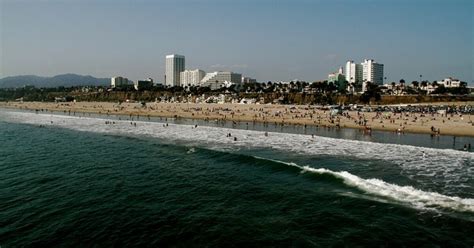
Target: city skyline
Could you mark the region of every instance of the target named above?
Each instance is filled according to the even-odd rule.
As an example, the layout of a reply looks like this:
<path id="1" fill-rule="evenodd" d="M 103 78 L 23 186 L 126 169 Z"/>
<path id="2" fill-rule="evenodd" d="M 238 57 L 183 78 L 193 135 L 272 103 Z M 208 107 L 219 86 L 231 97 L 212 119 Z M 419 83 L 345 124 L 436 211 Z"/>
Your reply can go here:
<path id="1" fill-rule="evenodd" d="M 207 71 L 231 71 L 255 78 L 259 81 L 287 81 L 295 79 L 307 81 L 324 80 L 329 72 L 345 64 L 347 60 L 362 61 L 367 58 L 372 58 L 385 64 L 385 82 L 402 80 L 420 80 L 419 75 L 423 75 L 423 80 L 440 80 L 447 77 L 456 77 L 473 85 L 473 35 L 472 2 L 460 0 L 452 1 L 418 1 L 414 3 L 407 1 L 366 1 L 358 3 L 354 1 L 254 1 L 223 1 L 219 4 L 215 1 L 140 1 L 133 4 L 129 1 L 103 1 L 82 3 L 78 1 L 46 1 L 42 2 L 1 0 L 1 64 L 0 77 L 30 74 L 49 76 L 68 72 L 104 77 L 122 75 L 135 80 L 151 77 L 160 82 L 164 82 L 165 64 L 163 57 L 169 54 L 182 54 L 186 56 L 186 68 L 198 68 Z M 234 11 L 221 12 L 229 8 Z"/>

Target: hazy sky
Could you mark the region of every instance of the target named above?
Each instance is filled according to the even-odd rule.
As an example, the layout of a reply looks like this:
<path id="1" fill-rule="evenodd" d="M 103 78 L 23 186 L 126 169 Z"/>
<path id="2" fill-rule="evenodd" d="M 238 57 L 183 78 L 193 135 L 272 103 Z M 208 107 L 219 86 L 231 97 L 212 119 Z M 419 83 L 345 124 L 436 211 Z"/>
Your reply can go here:
<path id="1" fill-rule="evenodd" d="M 372 58 L 385 65 L 385 74 L 389 81 L 397 81 L 403 78 L 408 81 L 419 80 L 419 75 L 423 74 L 423 79 L 436 80 L 451 76 L 470 82 L 474 81 L 474 0 L 334 0 L 330 1 L 290 0 L 283 1 L 261 0 L 176 0 L 162 1 L 140 0 L 100 0 L 94 1 L 64 0 L 60 1 L 36 0 L 0 0 L 0 46 L 0 77 L 27 74 L 47 76 L 65 73 L 74 73 L 105 77 L 121 75 L 133 80 L 151 77 L 158 81 L 163 81 L 165 55 L 175 53 L 186 55 L 186 69 L 200 68 L 206 71 L 229 70 L 242 73 L 261 81 L 272 81 L 298 79 L 310 81 L 327 79 L 327 75 L 350 59 L 360 62 L 365 58 Z"/>

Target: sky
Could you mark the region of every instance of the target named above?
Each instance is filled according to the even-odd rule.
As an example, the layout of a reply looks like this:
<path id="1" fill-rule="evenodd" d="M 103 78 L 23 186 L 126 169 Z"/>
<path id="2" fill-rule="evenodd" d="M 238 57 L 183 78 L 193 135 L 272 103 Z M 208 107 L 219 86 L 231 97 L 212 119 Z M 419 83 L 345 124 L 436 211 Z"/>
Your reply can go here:
<path id="1" fill-rule="evenodd" d="M 384 73 L 388 82 L 404 79 L 409 82 L 416 80 L 439 80 L 450 76 L 472 83 L 474 70 L 474 0 L 248 0 L 166 0 L 162 1 L 140 0 L 0 0 L 0 78 L 17 75 L 31 75 L 50 76 L 66 73 L 74 73 L 99 77 L 123 76 L 136 80 L 150 77 L 160 82 L 164 79 L 165 55 L 176 53 L 186 56 L 186 69 L 201 69 L 207 72 L 229 70 L 263 81 L 287 81 L 296 79 L 310 82 L 327 79 L 327 74 L 336 70 L 348 60 L 360 62 L 367 58 L 384 64 Z"/>

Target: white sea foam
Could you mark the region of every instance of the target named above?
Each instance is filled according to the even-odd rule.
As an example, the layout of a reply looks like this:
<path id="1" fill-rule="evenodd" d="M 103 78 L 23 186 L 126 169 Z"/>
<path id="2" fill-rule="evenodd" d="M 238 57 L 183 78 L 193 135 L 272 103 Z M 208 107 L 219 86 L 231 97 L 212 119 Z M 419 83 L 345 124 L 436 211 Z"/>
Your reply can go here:
<path id="1" fill-rule="evenodd" d="M 258 147 L 271 148 L 288 152 L 321 155 L 329 155 L 343 157 L 387 161 L 389 165 L 399 166 L 407 175 L 424 174 L 428 176 L 436 175 L 438 181 L 443 183 L 442 187 L 448 189 L 462 186 L 462 190 L 472 190 L 470 183 L 474 175 L 472 167 L 474 163 L 474 154 L 455 150 L 426 148 L 406 145 L 390 144 L 330 138 L 317 136 L 313 138 L 307 135 L 283 133 L 269 133 L 267 137 L 260 131 L 220 128 L 216 127 L 183 125 L 169 124 L 165 128 L 162 123 L 136 121 L 137 126 L 131 125 L 129 121 L 114 120 L 115 124 L 105 124 L 106 119 L 32 113 L 0 110 L 0 118 L 7 121 L 31 124 L 57 126 L 82 131 L 122 135 L 128 135 L 152 137 L 177 142 L 184 142 L 191 145 L 203 145 L 209 148 L 221 150 Z M 335 172 L 325 169 L 317 169 L 309 167 L 301 167 L 305 171 L 310 171 L 316 173 L 328 173 L 340 178 L 347 184 L 358 188 L 366 192 L 393 199 L 397 201 L 408 202 L 413 206 L 426 207 L 434 206 L 474 212 L 474 204 L 473 199 L 464 199 L 415 189 L 409 186 L 399 186 L 376 179 L 363 179 L 347 172 Z M 232 137 L 227 137 L 228 133 L 232 133 Z M 238 141 L 233 141 L 235 136 Z"/>
<path id="2" fill-rule="evenodd" d="M 406 203 L 416 208 L 429 209 L 436 209 L 440 207 L 442 208 L 465 212 L 474 212 L 474 199 L 466 199 L 458 197 L 448 196 L 433 192 L 428 192 L 416 189 L 410 186 L 401 186 L 388 183 L 379 179 L 364 179 L 345 171 L 336 172 L 323 168 L 319 168 L 317 169 L 305 166 L 301 169 L 320 174 L 329 174 L 342 179 L 346 185 L 355 187 L 365 192 L 397 201 L 398 202 Z"/>
<path id="3" fill-rule="evenodd" d="M 336 172 L 325 168 L 313 168 L 309 166 L 301 166 L 295 163 L 263 158 L 259 157 L 254 158 L 262 159 L 284 164 L 301 169 L 304 172 L 309 172 L 317 174 L 328 174 L 343 180 L 344 184 L 351 186 L 375 196 L 393 200 L 397 202 L 404 203 L 413 207 L 423 209 L 435 209 L 442 208 L 465 212 L 474 212 L 474 199 L 468 199 L 457 197 L 443 195 L 435 192 L 429 192 L 416 189 L 410 186 L 401 186 L 389 183 L 379 179 L 364 179 L 345 171 Z"/>

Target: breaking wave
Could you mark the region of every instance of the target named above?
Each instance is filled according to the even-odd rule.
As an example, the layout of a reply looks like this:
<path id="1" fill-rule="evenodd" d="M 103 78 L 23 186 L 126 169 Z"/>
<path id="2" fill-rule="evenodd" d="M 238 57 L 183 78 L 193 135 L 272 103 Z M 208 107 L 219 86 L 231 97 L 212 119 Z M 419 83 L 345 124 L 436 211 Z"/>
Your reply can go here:
<path id="1" fill-rule="evenodd" d="M 474 213 L 474 199 L 468 199 L 440 194 L 435 192 L 429 192 L 416 189 L 410 186 L 401 186 L 389 183 L 379 179 L 365 179 L 352 174 L 346 171 L 341 171 L 337 172 L 324 168 L 313 168 L 309 166 L 301 166 L 295 163 L 263 158 L 259 157 L 254 158 L 272 161 L 301 169 L 302 172 L 308 172 L 318 174 L 326 174 L 342 180 L 345 185 L 356 188 L 369 194 L 393 200 L 397 202 L 404 203 L 415 208 L 424 209 L 437 209 L 441 208 L 445 209 L 449 209 L 462 212 L 470 212 Z"/>

